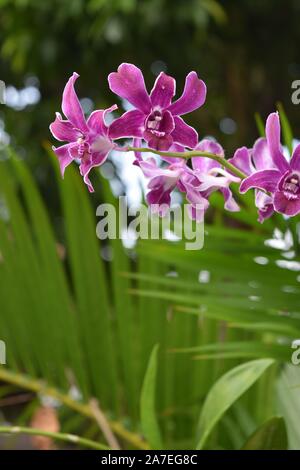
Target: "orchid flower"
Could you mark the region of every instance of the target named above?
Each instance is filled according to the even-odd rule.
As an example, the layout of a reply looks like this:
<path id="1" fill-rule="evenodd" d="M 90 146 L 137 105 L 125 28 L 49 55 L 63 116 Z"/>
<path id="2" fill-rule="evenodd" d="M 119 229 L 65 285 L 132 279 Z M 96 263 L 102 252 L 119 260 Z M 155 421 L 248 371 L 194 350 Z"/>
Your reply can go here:
<path id="1" fill-rule="evenodd" d="M 141 70 L 132 64 L 124 63 L 119 66 L 118 71 L 110 74 L 108 78 L 110 89 L 115 93 L 132 104 L 135 109 L 126 112 L 112 123 L 110 130 L 111 138 L 129 137 L 143 138 L 148 144 L 150 148 L 163 151 L 169 149 L 173 143 L 192 148 L 197 144 L 198 136 L 194 128 L 186 124 L 180 116 L 188 113 L 202 106 L 206 97 L 206 87 L 203 81 L 198 78 L 196 72 L 191 72 L 187 75 L 182 96 L 172 103 L 172 99 L 175 94 L 175 79 L 162 72 L 157 78 L 150 94 L 146 90 L 144 79 Z"/>
<path id="2" fill-rule="evenodd" d="M 267 141 L 265 138 L 259 138 L 254 145 L 252 150 L 245 147 L 242 147 L 236 150 L 233 157 L 228 161 L 231 163 L 237 168 L 244 172 L 245 175 L 249 176 L 259 171 L 274 168 L 274 164 L 269 151 Z M 261 224 L 274 213 L 274 209 L 272 197 L 266 193 L 257 189 L 255 190 L 255 204 L 258 210 L 258 220 Z"/>
<path id="3" fill-rule="evenodd" d="M 136 164 L 138 164 L 144 173 L 145 177 L 149 178 L 148 188 L 150 189 L 146 197 L 149 204 L 162 215 L 165 215 L 170 205 L 171 197 L 171 193 L 177 186 L 182 192 L 186 192 L 186 196 L 189 203 L 188 211 L 191 218 L 201 221 L 206 210 L 209 206 L 208 198 L 213 191 L 220 190 L 223 194 L 225 198 L 225 209 L 236 212 L 239 208 L 233 198 L 228 185 L 232 182 L 240 182 L 239 178 L 233 176 L 223 169 L 219 163 L 204 157 L 196 157 L 192 159 L 192 168 L 188 167 L 185 160 L 181 158 L 172 158 L 164 157 L 162 158 L 170 164 L 166 167 L 159 167 L 154 158 L 150 158 L 143 160 L 140 154 L 136 152 Z M 196 146 L 195 150 L 209 152 L 224 156 L 224 151 L 218 143 L 205 139 Z M 174 152 L 184 150 L 177 146 L 172 148 Z M 162 206 L 157 209 L 158 205 Z"/>
<path id="4" fill-rule="evenodd" d="M 244 193 L 253 187 L 255 190 L 255 203 L 261 223 L 276 211 L 291 217 L 300 213 L 300 145 L 296 146 L 290 159 L 285 158 L 280 141 L 280 124 L 278 112 L 270 114 L 266 123 L 266 138 L 259 138 L 251 149 L 244 147 L 237 149 L 232 158 L 225 161 L 223 148 L 216 142 L 207 138 L 198 143 L 198 135 L 194 128 L 186 124 L 181 117 L 203 105 L 206 97 L 206 86 L 194 71 L 187 75 L 182 95 L 174 101 L 176 80 L 163 72 L 158 76 L 150 93 L 148 95 L 141 70 L 132 64 L 123 63 L 108 78 L 110 89 L 119 96 L 129 102 L 133 108 L 115 120 L 108 126 L 105 121 L 105 115 L 117 109 L 116 104 L 105 110 L 94 111 L 86 120 L 74 87 L 79 74 L 73 73 L 63 91 L 62 110 L 66 118 L 57 113 L 54 122 L 49 126 L 53 136 L 64 144 L 53 149 L 58 158 L 62 175 L 69 164 L 74 160 L 78 161 L 80 172 L 90 191 L 94 190 L 89 178 L 90 170 L 104 163 L 110 151 L 116 149 L 125 152 L 134 150 L 136 158 L 134 164 L 139 166 L 148 181 L 148 192 L 146 197 L 150 207 L 161 215 L 165 215 L 170 205 L 172 191 L 177 187 L 181 192 L 185 193 L 191 218 L 201 221 L 209 204 L 209 198 L 213 192 L 218 191 L 224 195 L 224 208 L 230 211 L 238 211 L 239 207 L 233 197 L 230 187 L 231 182 L 240 182 L 240 192 Z M 118 147 L 114 140 L 121 138 L 133 138 L 133 146 Z M 161 167 L 153 157 L 143 159 L 142 152 L 158 154 L 164 162 Z M 147 143 L 147 147 L 141 147 L 142 141 Z M 187 158 L 192 158 L 189 164 Z"/>
<path id="5" fill-rule="evenodd" d="M 146 199 L 153 213 L 157 213 L 161 216 L 164 216 L 167 212 L 170 206 L 171 200 L 171 193 L 175 188 L 182 174 L 186 169 L 186 161 L 182 158 L 174 158 L 162 157 L 169 165 L 161 168 L 153 157 L 143 160 L 140 152 L 135 152 L 136 159 L 134 164 L 140 167 L 145 177 L 149 179 L 147 187 L 151 190 L 146 194 Z M 170 149 L 177 152 L 181 152 L 185 149 L 180 146 L 174 144 Z M 134 139 L 134 146 L 140 147 L 141 143 L 141 139 Z"/>
<path id="6" fill-rule="evenodd" d="M 53 135 L 57 140 L 68 143 L 59 147 L 52 147 L 59 161 L 62 176 L 64 176 L 65 168 L 74 160 L 80 160 L 80 172 L 90 192 L 95 191 L 88 176 L 91 169 L 104 163 L 109 153 L 115 145 L 108 135 L 108 127 L 105 123 L 105 115 L 117 109 L 116 105 L 104 110 L 97 110 L 91 113 L 88 119 L 86 120 L 81 106 L 75 91 L 74 86 L 75 82 L 79 76 L 77 73 L 73 73 L 66 85 L 63 93 L 62 104 L 62 110 L 67 119 L 63 119 L 60 113 L 56 113 L 56 119 L 51 123 L 50 128 Z"/>
<path id="7" fill-rule="evenodd" d="M 262 164 L 262 168 L 249 176 L 243 181 L 240 187 L 240 192 L 243 193 L 247 191 L 251 188 L 256 188 L 267 192 L 271 195 L 275 211 L 290 216 L 294 216 L 300 213 L 300 145 L 296 146 L 289 162 L 283 154 L 280 139 L 280 123 L 278 113 L 273 113 L 269 115 L 266 124 L 266 144 L 272 160 L 272 167 L 267 167 Z M 261 152 L 261 159 L 265 158 L 266 152 Z"/>
<path id="8" fill-rule="evenodd" d="M 201 221 L 205 212 L 209 206 L 209 196 L 215 191 L 221 191 L 225 200 L 225 208 L 230 211 L 239 211 L 239 208 L 233 197 L 229 186 L 231 182 L 240 182 L 239 178 L 232 175 L 227 171 L 222 168 L 221 164 L 206 157 L 194 157 L 192 160 L 192 168 L 185 172 L 180 181 L 179 185 L 182 191 L 186 191 L 187 199 L 190 203 L 189 212 L 191 217 Z M 208 139 L 204 139 L 196 146 L 195 150 L 212 153 L 224 157 L 224 152 L 222 148 L 218 143 Z M 197 212 L 197 207 L 202 206 L 203 210 Z"/>
<path id="9" fill-rule="evenodd" d="M 167 213 L 170 206 L 171 198 L 171 193 L 175 188 L 181 176 L 185 170 L 186 163 L 183 159 L 181 162 L 171 164 L 166 167 L 159 167 L 157 164 L 155 159 L 150 157 L 146 160 L 138 163 L 145 177 L 149 178 L 148 189 L 150 189 L 146 196 L 147 202 L 154 213 L 156 212 L 163 216 Z"/>

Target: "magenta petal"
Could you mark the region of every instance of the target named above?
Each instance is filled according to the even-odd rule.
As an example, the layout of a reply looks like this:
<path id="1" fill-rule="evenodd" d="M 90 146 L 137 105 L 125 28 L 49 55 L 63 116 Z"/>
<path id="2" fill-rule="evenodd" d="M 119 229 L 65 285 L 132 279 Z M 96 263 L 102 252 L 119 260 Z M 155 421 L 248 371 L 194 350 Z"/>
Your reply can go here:
<path id="1" fill-rule="evenodd" d="M 186 78 L 184 90 L 182 95 L 180 98 L 170 105 L 168 109 L 172 112 L 173 115 L 181 115 L 186 114 L 202 106 L 205 101 L 206 97 L 206 86 L 204 82 L 198 78 L 196 72 L 190 72 Z"/>
<path id="2" fill-rule="evenodd" d="M 196 169 L 204 173 L 209 172 L 213 168 L 222 166 L 217 162 L 212 159 L 205 157 L 192 157 L 192 165 L 193 169 Z M 213 153 L 219 155 L 223 157 L 224 155 L 224 151 L 220 144 L 210 139 L 203 139 L 195 148 L 194 150 L 198 150 L 202 152 L 206 152 Z"/>
<path id="3" fill-rule="evenodd" d="M 170 192 L 166 191 L 163 190 L 163 187 L 157 187 L 148 192 L 146 196 L 148 204 L 165 204 L 170 205 L 171 198 L 170 196 Z"/>
<path id="4" fill-rule="evenodd" d="M 273 198 L 264 192 L 257 190 L 255 196 L 255 204 L 257 208 L 262 209 L 266 207 L 268 205 L 272 205 L 273 201 Z"/>
<path id="5" fill-rule="evenodd" d="M 273 205 L 269 205 L 265 207 L 267 208 L 257 210 L 259 211 L 258 212 L 258 221 L 261 223 L 265 222 L 264 221 L 272 216 L 274 212 L 274 207 Z"/>
<path id="6" fill-rule="evenodd" d="M 84 181 L 84 183 L 88 186 L 89 192 L 94 192 L 94 189 L 88 176 L 91 169 L 98 166 L 102 165 L 106 160 L 107 159 L 108 153 L 97 153 L 99 154 L 93 153 L 91 158 L 90 161 L 82 161 L 80 165 L 80 172 L 83 177 Z"/>
<path id="7" fill-rule="evenodd" d="M 90 131 L 97 135 L 101 135 L 106 136 L 107 134 L 108 127 L 105 122 L 105 117 L 107 113 L 110 113 L 117 109 L 117 105 L 114 105 L 109 108 L 104 110 L 96 110 L 92 112 L 87 121 L 87 125 Z"/>
<path id="8" fill-rule="evenodd" d="M 173 143 L 173 139 L 171 135 L 167 135 L 162 137 L 158 137 L 154 135 L 153 135 L 148 132 L 149 133 L 144 133 L 144 137 L 148 142 L 148 146 L 154 150 L 165 151 L 169 150 L 169 149 Z"/>
<path id="9" fill-rule="evenodd" d="M 163 172 L 161 168 L 157 165 L 156 160 L 151 157 L 145 160 L 140 159 L 140 168 L 142 169 L 143 173 L 146 178 L 152 178 L 156 176 L 160 176 Z"/>
<path id="10" fill-rule="evenodd" d="M 224 206 L 226 210 L 233 212 L 237 212 L 241 210 L 240 209 L 232 194 L 231 190 L 228 188 L 220 188 L 220 190 L 222 193 L 224 197 L 225 202 Z"/>
<path id="11" fill-rule="evenodd" d="M 298 144 L 294 150 L 293 153 L 290 163 L 290 165 L 291 169 L 296 171 L 300 171 L 300 144 Z"/>
<path id="12" fill-rule="evenodd" d="M 282 152 L 280 140 L 280 125 L 279 116 L 277 112 L 275 113 L 271 113 L 268 117 L 266 123 L 266 137 L 270 151 L 271 156 L 275 164 L 280 171 L 286 171 L 289 167 L 288 163 L 284 156 Z"/>
<path id="13" fill-rule="evenodd" d="M 73 126 L 81 131 L 85 132 L 87 131 L 87 127 L 84 116 L 83 111 L 75 91 L 74 86 L 75 82 L 79 76 L 75 71 L 68 81 L 63 92 L 62 107 L 63 112 Z"/>
<path id="14" fill-rule="evenodd" d="M 253 161 L 255 167 L 258 171 L 266 169 L 270 169 L 275 168 L 275 165 L 271 156 L 271 155 L 267 140 L 264 138 L 259 138 L 255 143 L 253 147 L 252 155 Z"/>
<path id="15" fill-rule="evenodd" d="M 134 64 L 124 63 L 118 67 L 118 71 L 109 74 L 108 79 L 109 85 L 111 90 L 122 98 L 128 100 L 133 106 L 147 114 L 150 112 L 151 104 L 145 85 L 143 75 L 140 69 L 135 66 Z"/>
<path id="16" fill-rule="evenodd" d="M 224 156 L 224 150 L 220 144 L 213 140 L 209 139 L 202 139 L 195 148 L 195 150 L 199 150 L 203 152 L 206 152 L 213 153 L 222 157 Z"/>
<path id="17" fill-rule="evenodd" d="M 175 128 L 175 124 L 174 119 L 172 115 L 169 111 L 165 111 L 163 114 L 159 130 L 159 132 L 165 132 L 166 134 L 170 134 L 174 129 Z"/>
<path id="18" fill-rule="evenodd" d="M 134 137 L 139 138 L 143 136 L 144 124 L 144 120 L 145 118 L 144 113 L 138 110 L 131 110 L 126 112 L 119 118 L 112 122 L 109 128 L 109 138 L 115 139 L 125 137 Z"/>
<path id="19" fill-rule="evenodd" d="M 209 158 L 205 157 L 194 157 L 190 160 L 192 160 L 192 168 L 199 171 L 197 173 L 203 174 L 207 174 L 212 168 L 217 168 L 222 166 L 217 162 Z"/>
<path id="20" fill-rule="evenodd" d="M 186 197 L 189 202 L 194 205 L 198 204 L 201 205 L 202 205 L 203 203 L 204 207 L 208 207 L 208 202 L 206 198 L 204 198 L 202 194 L 196 189 L 191 185 L 186 185 Z"/>
<path id="21" fill-rule="evenodd" d="M 277 191 L 274 196 L 274 207 L 276 211 L 284 214 L 288 216 L 294 216 L 300 213 L 300 198 L 298 197 L 294 199 L 289 199 L 285 196 L 283 192 L 279 191 Z"/>
<path id="22" fill-rule="evenodd" d="M 72 148 L 75 145 L 71 144 L 67 144 L 56 148 L 55 147 L 51 147 L 58 158 L 62 177 L 64 177 L 65 168 L 73 161 L 73 159 L 70 152 Z"/>
<path id="23" fill-rule="evenodd" d="M 161 72 L 157 78 L 155 82 L 152 90 L 150 94 L 151 103 L 153 108 L 157 106 L 158 107 L 163 110 L 169 106 L 173 97 L 175 93 L 175 87 L 176 83 L 174 79 L 163 72 Z"/>
<path id="24" fill-rule="evenodd" d="M 251 160 L 250 151 L 249 149 L 245 147 L 241 147 L 236 150 L 233 157 L 230 159 L 228 161 L 247 175 L 249 175 L 254 172 L 252 171 L 254 170 L 251 164 Z"/>
<path id="25" fill-rule="evenodd" d="M 57 140 L 62 141 L 73 142 L 77 140 L 81 135 L 81 134 L 78 130 L 74 129 L 73 125 L 68 121 L 67 120 L 63 120 L 60 114 L 56 112 L 56 117 L 55 121 L 50 124 L 50 130 L 53 135 Z"/>
<path id="26" fill-rule="evenodd" d="M 134 153 L 135 157 L 135 161 L 133 163 L 134 165 L 138 166 L 141 164 L 139 163 L 143 161 L 142 154 L 142 153 L 138 151 L 135 151 Z M 140 148 L 142 145 L 142 140 L 139 138 L 134 138 L 133 141 L 133 147 L 138 148 Z"/>
<path id="27" fill-rule="evenodd" d="M 171 164 L 178 163 L 182 164 L 184 167 L 186 163 L 184 158 L 178 157 L 172 157 L 160 156 L 161 159 Z M 170 152 L 184 152 L 185 150 L 185 148 L 183 146 L 173 143 L 169 149 Z"/>
<path id="28" fill-rule="evenodd" d="M 258 209 L 258 216 L 259 214 L 258 220 L 261 224 L 262 223 L 274 213 L 273 198 L 261 191 L 256 191 L 255 198 L 255 204 Z"/>
<path id="29" fill-rule="evenodd" d="M 204 215 L 209 206 L 209 201 L 205 198 L 202 196 L 200 192 L 195 190 L 190 186 L 186 188 L 187 190 L 186 197 L 187 201 L 191 203 L 192 204 L 188 206 L 188 212 L 190 217 L 195 220 L 199 222 L 203 221 Z"/>
<path id="30" fill-rule="evenodd" d="M 195 129 L 184 122 L 183 119 L 178 116 L 174 116 L 175 129 L 173 130 L 172 135 L 174 143 L 176 143 L 181 145 L 185 147 L 194 148 L 197 143 L 198 139 L 198 135 Z"/>
<path id="31" fill-rule="evenodd" d="M 278 170 L 272 169 L 270 170 L 265 170 L 256 172 L 251 175 L 242 181 L 240 188 L 240 193 L 244 193 L 250 189 L 255 188 L 263 190 L 270 192 L 275 192 L 278 183 L 281 177 L 281 173 Z"/>

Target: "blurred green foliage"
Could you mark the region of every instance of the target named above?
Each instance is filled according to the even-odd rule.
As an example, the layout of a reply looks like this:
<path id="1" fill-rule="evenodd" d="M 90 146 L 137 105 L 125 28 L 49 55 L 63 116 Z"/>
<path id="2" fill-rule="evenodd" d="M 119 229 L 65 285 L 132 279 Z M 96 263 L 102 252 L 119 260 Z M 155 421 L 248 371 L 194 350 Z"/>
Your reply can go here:
<path id="1" fill-rule="evenodd" d="M 162 68 L 177 78 L 179 90 L 183 84 L 186 73 L 192 69 L 196 70 L 208 84 L 208 96 L 206 105 L 187 119 L 199 130 L 200 137 L 211 134 L 219 138 L 230 154 L 240 144 L 251 145 L 257 134 L 253 116 L 256 110 L 263 116 L 275 109 L 276 100 L 281 100 L 292 123 L 297 123 L 297 106 L 293 105 L 290 98 L 292 81 L 300 77 L 300 59 L 297 45 L 300 38 L 298 23 L 300 4 L 295 0 L 239 0 L 138 0 L 45 0 L 0 0 L 0 56 L 1 78 L 8 84 L 21 88 L 26 78 L 36 76 L 40 81 L 41 100 L 36 106 L 17 111 L 6 107 L 1 109 L 5 122 L 6 129 L 15 144 L 26 149 L 26 153 L 34 160 L 35 150 L 42 140 L 49 139 L 48 124 L 52 120 L 54 111 L 60 109 L 61 94 L 66 80 L 75 69 L 80 74 L 79 93 L 81 97 L 90 96 L 94 101 L 96 107 L 103 107 L 119 100 L 109 92 L 106 78 L 109 72 L 115 69 L 123 61 L 133 62 L 143 69 L 147 83 L 150 88 L 156 75 Z M 236 121 L 237 129 L 231 136 L 221 133 L 219 123 L 226 116 Z"/>
<path id="2" fill-rule="evenodd" d="M 196 447 L 238 449 L 245 445 L 263 448 L 283 448 L 287 446 L 283 420 L 274 420 L 264 428 L 260 426 L 280 412 L 286 421 L 290 448 L 299 448 L 300 432 L 297 416 L 300 410 L 299 391 L 299 368 L 284 368 L 279 383 L 280 365 L 291 362 L 291 342 L 299 336 L 299 271 L 293 269 L 299 263 L 299 256 L 290 261 L 290 245 L 278 250 L 264 244 L 266 237 L 272 237 L 272 219 L 264 228 L 264 235 L 257 233 L 253 205 L 245 208 L 248 231 L 207 223 L 204 250 L 192 251 L 183 249 L 186 239 L 175 243 L 164 240 L 140 240 L 134 249 L 125 249 L 121 240 L 97 240 L 95 234 L 96 220 L 90 197 L 76 169 L 71 166 L 63 182 L 54 156 L 56 174 L 51 173 L 59 199 L 64 244 L 57 236 L 53 219 L 26 164 L 12 152 L 11 158 L 0 164 L 0 337 L 7 344 L 7 364 L 0 368 L 0 424 L 28 425 L 33 413 L 46 396 L 60 401 L 57 411 L 62 431 L 105 443 L 88 405 L 92 397 L 98 400 L 123 448 L 139 448 L 142 444 L 157 449 L 188 449 Z M 34 392 L 22 406 L 5 406 L 5 401 L 21 390 Z M 108 182 L 102 179 L 103 200 L 115 204 Z M 280 393 L 276 397 L 277 381 Z"/>

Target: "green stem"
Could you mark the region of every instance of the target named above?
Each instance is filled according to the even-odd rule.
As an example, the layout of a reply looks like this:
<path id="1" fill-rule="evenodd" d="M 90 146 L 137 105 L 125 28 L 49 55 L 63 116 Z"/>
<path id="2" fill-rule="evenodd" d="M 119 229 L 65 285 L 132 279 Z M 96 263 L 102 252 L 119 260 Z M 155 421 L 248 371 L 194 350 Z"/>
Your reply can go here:
<path id="1" fill-rule="evenodd" d="M 100 450 L 109 450 L 109 448 L 104 445 L 88 439 L 82 438 L 76 435 L 52 432 L 49 432 L 44 430 L 32 428 L 15 426 L 0 426 L 0 434 L 8 433 L 11 434 L 24 434 L 42 436 L 49 437 L 53 439 L 79 445 L 80 446 L 93 449 Z"/>
<path id="2" fill-rule="evenodd" d="M 0 380 L 17 386 L 24 389 L 30 390 L 36 393 L 51 396 L 70 408 L 84 416 L 95 421 L 95 417 L 92 408 L 87 404 L 76 401 L 69 396 L 52 387 L 48 386 L 44 383 L 21 374 L 15 373 L 1 367 L 0 370 Z M 136 434 L 129 431 L 121 425 L 123 424 L 116 421 L 112 421 L 108 420 L 109 425 L 114 433 L 124 440 L 128 442 L 136 449 L 146 450 L 150 448 L 148 444 Z"/>
<path id="3" fill-rule="evenodd" d="M 216 161 L 226 168 L 241 179 L 244 179 L 248 176 L 245 174 L 229 162 L 224 157 L 208 152 L 196 150 L 184 152 L 180 152 L 160 151 L 142 147 L 143 148 L 133 147 L 126 147 L 126 151 L 132 151 L 144 153 L 151 153 L 156 154 L 161 156 L 177 158 L 184 158 L 188 159 L 194 157 L 206 157 L 212 159 Z"/>

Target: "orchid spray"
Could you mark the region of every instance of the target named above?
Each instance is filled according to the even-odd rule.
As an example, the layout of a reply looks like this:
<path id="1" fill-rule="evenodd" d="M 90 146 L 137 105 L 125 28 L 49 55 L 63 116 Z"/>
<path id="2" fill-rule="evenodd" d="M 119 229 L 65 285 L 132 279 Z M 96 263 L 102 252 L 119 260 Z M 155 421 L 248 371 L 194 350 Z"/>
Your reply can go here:
<path id="1" fill-rule="evenodd" d="M 276 212 L 290 216 L 294 216 L 300 213 L 300 145 L 295 147 L 290 162 L 284 155 L 280 141 L 280 125 L 278 112 L 270 114 L 266 123 L 266 137 L 258 139 L 251 148 L 243 147 L 236 150 L 232 158 L 226 160 L 224 151 L 220 144 L 213 139 L 203 139 L 199 141 L 197 131 L 186 123 L 182 117 L 202 106 L 206 98 L 206 85 L 193 70 L 187 75 L 183 92 L 179 98 L 175 99 L 176 87 L 176 80 L 163 72 L 159 74 L 150 93 L 148 93 L 141 70 L 132 64 L 122 63 L 116 72 L 112 72 L 108 77 L 109 86 L 112 92 L 130 103 L 131 109 L 107 124 L 106 115 L 118 109 L 115 104 L 108 108 L 92 112 L 89 117 L 85 117 L 74 87 L 79 74 L 73 73 L 63 91 L 62 110 L 66 120 L 58 112 L 50 127 L 53 136 L 63 144 L 53 149 L 59 161 L 62 177 L 67 166 L 74 160 L 78 163 L 81 174 L 90 192 L 95 191 L 89 179 L 89 170 L 104 163 L 112 150 L 135 153 L 135 163 L 148 181 L 148 192 L 146 197 L 148 204 L 157 207 L 160 215 L 164 216 L 170 204 L 172 191 L 176 188 L 186 195 L 189 206 L 189 214 L 192 219 L 202 220 L 212 193 L 218 191 L 224 196 L 224 208 L 229 211 L 239 211 L 239 207 L 233 196 L 230 188 L 230 184 L 239 184 L 241 194 L 253 188 L 255 192 L 255 204 L 258 210 L 258 220 L 262 222 Z M 201 204 L 203 208 L 201 215 L 196 211 L 197 204 Z M 126 144 L 121 146 L 118 139 L 126 139 Z M 152 155 L 161 156 L 161 162 L 157 161 Z M 128 139 L 132 139 L 131 145 L 127 145 Z"/>

